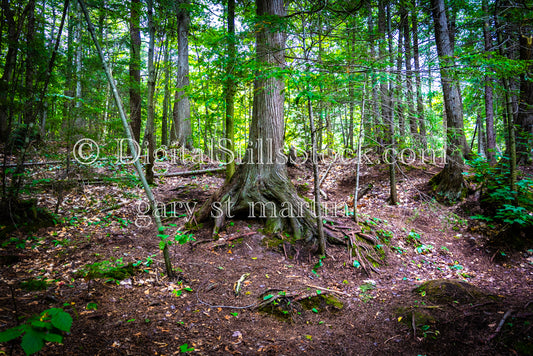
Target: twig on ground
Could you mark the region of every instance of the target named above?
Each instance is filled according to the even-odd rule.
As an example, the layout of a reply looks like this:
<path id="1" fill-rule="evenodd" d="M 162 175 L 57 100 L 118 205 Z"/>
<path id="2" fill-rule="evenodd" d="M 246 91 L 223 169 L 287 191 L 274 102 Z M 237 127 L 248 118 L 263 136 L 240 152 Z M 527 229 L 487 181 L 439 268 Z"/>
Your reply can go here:
<path id="1" fill-rule="evenodd" d="M 491 334 L 487 340 L 487 342 L 491 341 L 494 337 L 496 337 L 499 332 L 500 332 L 502 328 L 505 323 L 506 319 L 513 313 L 513 311 L 511 308 L 509 311 L 508 309 L 500 321 L 496 329 L 493 334 Z"/>
<path id="2" fill-rule="evenodd" d="M 344 292 L 331 289 L 314 285 L 308 284 L 307 287 L 314 288 L 330 292 L 335 293 L 341 295 L 351 296 L 351 294 Z"/>

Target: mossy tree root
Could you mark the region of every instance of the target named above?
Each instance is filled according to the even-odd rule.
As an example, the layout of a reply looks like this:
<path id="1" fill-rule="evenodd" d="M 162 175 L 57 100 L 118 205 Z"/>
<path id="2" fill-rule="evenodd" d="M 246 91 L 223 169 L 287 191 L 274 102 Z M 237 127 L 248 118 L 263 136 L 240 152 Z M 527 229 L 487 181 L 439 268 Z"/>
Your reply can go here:
<path id="1" fill-rule="evenodd" d="M 265 233 L 277 233 L 283 231 L 290 231 L 296 239 L 304 239 L 308 242 L 317 243 L 318 231 L 315 218 L 308 203 L 299 197 L 294 187 L 286 175 L 278 170 L 264 167 L 249 166 L 238 170 L 229 183 L 225 185 L 202 206 L 196 216 L 198 222 L 205 221 L 210 218 L 214 219 L 213 235 L 215 238 L 223 227 L 226 220 L 235 216 L 251 218 L 261 218 L 266 220 Z M 329 232 L 328 236 L 333 242 L 337 238 Z"/>

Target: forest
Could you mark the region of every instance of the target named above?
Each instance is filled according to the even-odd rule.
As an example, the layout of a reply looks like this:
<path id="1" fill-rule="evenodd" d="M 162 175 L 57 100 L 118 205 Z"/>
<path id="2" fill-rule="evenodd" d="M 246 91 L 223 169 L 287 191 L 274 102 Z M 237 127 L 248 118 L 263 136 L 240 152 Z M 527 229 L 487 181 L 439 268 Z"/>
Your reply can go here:
<path id="1" fill-rule="evenodd" d="M 89 0 L 0 0 L 0 354 L 126 355 L 215 354 L 454 355 L 533 355 L 533 1 L 527 0 Z"/>

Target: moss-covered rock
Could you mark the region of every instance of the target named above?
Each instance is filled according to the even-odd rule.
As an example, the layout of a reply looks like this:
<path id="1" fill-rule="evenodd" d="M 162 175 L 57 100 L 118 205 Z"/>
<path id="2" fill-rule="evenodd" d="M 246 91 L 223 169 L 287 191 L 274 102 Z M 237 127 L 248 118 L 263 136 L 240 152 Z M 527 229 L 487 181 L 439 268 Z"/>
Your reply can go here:
<path id="1" fill-rule="evenodd" d="M 481 299 L 481 300 L 492 297 L 477 287 L 461 280 L 453 279 L 438 279 L 436 280 L 431 280 L 426 282 L 414 289 L 414 291 L 434 302 L 442 304 L 454 302 L 465 303 L 475 302 Z"/>

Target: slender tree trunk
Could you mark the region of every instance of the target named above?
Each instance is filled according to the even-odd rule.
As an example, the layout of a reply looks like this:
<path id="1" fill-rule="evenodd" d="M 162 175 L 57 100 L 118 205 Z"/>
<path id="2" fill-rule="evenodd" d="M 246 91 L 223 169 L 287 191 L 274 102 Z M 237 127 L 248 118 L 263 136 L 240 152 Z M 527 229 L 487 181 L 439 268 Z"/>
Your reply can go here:
<path id="1" fill-rule="evenodd" d="M 130 112 L 130 123 L 134 140 L 140 144 L 140 135 L 142 123 L 141 114 L 141 77 L 140 73 L 141 59 L 141 45 L 140 24 L 141 0 L 130 0 L 130 38 L 131 42 L 130 49 L 130 59 L 129 68 L 130 84 L 129 88 Z"/>
<path id="2" fill-rule="evenodd" d="M 431 179 L 430 183 L 433 187 L 438 197 L 448 203 L 453 203 L 463 198 L 466 192 L 466 185 L 462 174 L 464 162 L 463 161 L 463 156 L 466 152 L 470 156 L 470 151 L 463 130 L 463 111 L 459 87 L 458 83 L 454 82 L 451 78 L 450 68 L 454 68 L 453 52 L 444 5 L 444 0 L 431 0 L 432 11 L 434 22 L 436 41 L 440 67 L 442 88 L 447 119 L 446 150 L 446 161 L 445 166 L 442 171 Z"/>
<path id="3" fill-rule="evenodd" d="M 97 50 L 107 78 L 112 90 L 116 105 L 118 109 L 119 113 L 128 142 L 129 148 L 133 156 L 137 155 L 136 146 L 132 143 L 133 136 L 125 114 L 124 107 L 113 77 L 105 59 L 104 55 L 97 38 L 87 10 L 82 0 L 78 0 L 86 20 L 87 26 Z M 150 187 L 146 180 L 139 160 L 135 160 L 134 165 L 144 189 L 151 208 L 154 213 L 158 208 L 154 196 Z M 168 244 L 166 243 L 163 249 L 163 253 L 167 276 L 169 277 L 173 277 L 173 272 L 168 250 Z M 159 214 L 154 214 L 154 220 L 155 220 L 158 233 L 162 233 L 164 229 Z"/>
<path id="4" fill-rule="evenodd" d="M 399 132 L 399 139 L 400 145 L 403 145 L 405 138 L 405 126 L 404 107 L 403 102 L 402 77 L 403 79 L 402 72 L 403 65 L 402 56 L 402 51 L 398 50 L 397 55 L 397 59 L 396 63 L 397 67 L 397 83 L 395 93 L 396 109 L 396 113 L 398 118 Z M 399 29 L 398 42 L 398 49 L 400 49 L 403 47 L 403 26 L 400 24 Z"/>
<path id="5" fill-rule="evenodd" d="M 225 127 L 226 149 L 230 152 L 234 152 L 234 141 L 235 137 L 234 130 L 234 104 L 235 88 L 234 71 L 236 63 L 235 29 L 235 0 L 228 0 L 228 5 L 227 17 L 228 43 L 226 69 L 226 76 L 227 76 L 225 89 L 226 103 Z M 235 171 L 235 162 L 232 155 L 227 159 L 226 168 L 226 182 L 229 182 Z"/>
<path id="6" fill-rule="evenodd" d="M 148 163 L 146 166 L 146 177 L 149 184 L 154 184 L 154 174 L 153 170 L 154 166 L 155 138 L 155 129 L 154 114 L 155 116 L 154 101 L 156 78 L 154 62 L 155 30 L 155 25 L 153 19 L 153 0 L 147 0 L 147 6 L 149 37 L 148 62 L 148 101 L 148 107 L 146 127 L 146 134 L 144 139 L 148 144 Z"/>
<path id="7" fill-rule="evenodd" d="M 35 78 L 35 61 L 36 55 L 34 39 L 35 41 L 35 0 L 30 0 L 28 3 L 28 12 L 26 30 L 26 57 L 25 59 L 26 63 L 24 99 L 25 99 L 24 110 L 23 115 L 25 124 L 33 126 L 36 122 L 35 111 L 35 104 L 36 100 L 35 95 L 36 95 L 34 82 Z"/>
<path id="8" fill-rule="evenodd" d="M 425 118 L 425 112 L 422 93 L 421 77 L 420 72 L 418 29 L 418 15 L 417 0 L 412 0 L 412 22 L 413 44 L 413 53 L 415 70 L 416 92 L 417 103 L 416 118 L 418 122 L 419 130 L 419 135 L 420 143 L 423 149 L 427 149 L 427 138 Z"/>
<path id="9" fill-rule="evenodd" d="M 387 137 L 390 150 L 389 158 L 391 158 L 389 165 L 390 196 L 390 204 L 395 205 L 399 202 L 397 192 L 396 169 L 396 156 L 395 152 L 396 148 L 396 144 L 394 136 L 395 127 L 392 109 L 392 82 L 389 80 L 388 87 L 389 98 L 388 101 L 389 111 L 388 115 L 389 119 L 388 124 L 388 137 Z M 391 16 L 391 6 L 390 3 L 387 7 L 387 31 L 389 58 L 390 63 L 393 63 L 392 46 Z"/>
<path id="10" fill-rule="evenodd" d="M 394 121 L 392 115 L 391 105 L 392 105 L 388 81 L 382 77 L 380 81 L 381 111 L 385 136 L 388 142 L 388 149 L 384 152 L 393 152 L 394 150 L 392 131 L 394 128 Z M 388 20 L 389 15 L 385 5 L 385 0 L 378 0 L 378 31 L 380 36 L 379 40 L 379 57 L 383 59 L 390 55 L 390 51 L 387 51 L 387 38 L 392 38 L 387 35 L 389 31 Z M 395 159 L 393 158 L 388 161 L 389 166 L 390 188 L 390 200 L 392 204 L 396 204 L 397 200 L 395 174 Z"/>
<path id="11" fill-rule="evenodd" d="M 379 104 L 378 97 L 378 84 L 374 75 L 371 78 L 371 84 L 372 100 L 370 105 L 371 109 L 371 122 L 373 137 L 369 137 L 368 139 L 373 139 L 376 141 L 370 140 L 373 145 L 376 142 L 380 143 L 381 132 L 380 127 L 380 119 L 378 111 Z M 367 23 L 368 30 L 370 35 L 369 36 L 370 56 L 372 60 L 377 61 L 377 58 L 375 48 L 375 40 L 373 18 L 372 12 L 372 8 L 369 3 L 368 8 L 369 13 Z M 380 146 L 378 150 L 381 150 Z"/>
<path id="12" fill-rule="evenodd" d="M 403 32 L 405 41 L 404 40 L 405 56 L 406 78 L 406 98 L 408 113 L 410 132 L 412 139 L 411 141 L 417 146 L 419 145 L 418 122 L 417 118 L 415 115 L 415 108 L 413 100 L 413 85 L 412 81 L 413 76 L 411 64 L 411 40 L 410 36 L 411 32 L 410 30 L 408 12 L 405 6 L 401 6 L 401 11 L 404 30 Z"/>
<path id="13" fill-rule="evenodd" d="M 517 135 L 517 164 L 526 165 L 531 159 L 531 151 L 533 147 L 533 83 L 531 77 L 533 74 L 533 64 L 531 64 L 533 59 L 533 33 L 526 34 L 520 33 L 520 60 L 526 62 L 530 63 L 525 72 L 520 75 L 520 95 L 518 111 L 516 123 Z"/>
<path id="14" fill-rule="evenodd" d="M 9 135 L 9 131 L 11 118 L 11 107 L 10 103 L 13 101 L 14 89 L 13 81 L 15 76 L 15 71 L 17 63 L 17 57 L 19 50 L 19 39 L 26 14 L 28 10 L 28 4 L 23 11 L 20 6 L 14 6 L 7 0 L 1 0 L 1 5 L 7 26 L 7 35 L 8 49 L 4 61 L 3 73 L 0 79 L 0 142 L 6 142 Z"/>
<path id="15" fill-rule="evenodd" d="M 177 89 L 175 95 L 175 99 L 173 113 L 173 118 L 176 131 L 176 138 L 179 145 L 191 149 L 193 148 L 192 133 L 192 126 L 190 118 L 190 107 L 189 98 L 186 92 L 189 85 L 189 74 L 188 41 L 190 20 L 188 8 L 186 8 L 189 4 L 189 0 L 179 0 L 176 4 L 177 21 L 178 25 L 178 58 Z"/>
<path id="16" fill-rule="evenodd" d="M 164 58 L 164 77 L 165 75 L 164 84 L 164 95 L 162 112 L 162 126 L 161 143 L 164 147 L 168 145 L 168 118 L 169 108 L 170 92 L 169 88 L 170 78 L 170 72 L 169 55 L 170 51 L 169 44 L 169 37 L 166 33 L 165 47 Z"/>
<path id="17" fill-rule="evenodd" d="M 506 157 L 503 158 L 509 161 L 509 173 L 508 177 L 509 187 L 512 192 L 515 192 L 515 187 L 517 179 L 516 158 L 517 158 L 515 125 L 512 95 L 511 85 L 508 78 L 504 77 L 502 81 L 504 89 L 504 94 L 506 118 L 505 122 L 507 134 L 506 137 Z M 498 20 L 495 10 L 495 22 L 499 52 L 501 56 L 506 56 L 506 46 L 503 39 L 503 31 Z M 500 2 L 497 2 L 495 9 L 498 10 Z M 507 53 L 507 57 L 511 57 L 511 53 Z"/>
<path id="18" fill-rule="evenodd" d="M 82 33 L 81 15 L 78 11 L 77 15 L 75 29 L 75 38 L 74 40 L 76 44 L 75 61 L 76 80 L 75 99 L 75 116 L 74 127 L 77 132 L 85 126 L 85 121 L 82 116 L 82 52 L 83 48 L 81 43 Z M 79 5 L 74 8 L 79 9 Z"/>
<path id="19" fill-rule="evenodd" d="M 486 131 L 487 143 L 486 155 L 489 162 L 492 165 L 496 164 L 496 160 L 495 156 L 496 150 L 496 140 L 494 128 L 494 116 L 493 93 L 493 80 L 489 75 L 485 75 L 485 91 L 484 89 L 485 98 Z M 490 52 L 492 48 L 489 18 L 489 14 L 487 0 L 483 0 L 482 7 L 484 18 L 483 35 L 484 33 L 484 46 L 485 52 Z"/>

